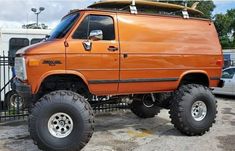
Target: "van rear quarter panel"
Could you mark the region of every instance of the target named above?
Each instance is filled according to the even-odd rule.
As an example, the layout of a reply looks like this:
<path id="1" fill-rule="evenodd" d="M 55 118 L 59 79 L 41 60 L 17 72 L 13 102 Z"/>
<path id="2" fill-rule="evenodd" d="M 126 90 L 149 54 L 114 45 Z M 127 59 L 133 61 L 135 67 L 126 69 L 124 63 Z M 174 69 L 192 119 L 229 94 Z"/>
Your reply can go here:
<path id="1" fill-rule="evenodd" d="M 218 65 L 215 63 L 219 60 L 223 61 L 221 47 L 218 38 L 218 36 L 213 23 L 209 20 L 189 19 L 178 18 L 178 17 L 139 15 L 123 14 L 119 13 L 118 17 L 119 35 L 121 55 L 120 60 L 120 80 L 133 79 L 153 79 L 155 78 L 160 79 L 179 78 L 175 81 L 143 83 L 121 83 L 119 86 L 119 92 L 124 93 L 136 91 L 137 92 L 143 91 L 143 86 L 146 91 L 164 91 L 173 90 L 177 88 L 180 80 L 185 73 L 200 71 L 207 74 L 209 78 L 220 77 L 222 65 Z M 210 87 L 218 85 L 218 80 L 210 80 Z M 127 53 L 127 57 L 123 56 Z"/>

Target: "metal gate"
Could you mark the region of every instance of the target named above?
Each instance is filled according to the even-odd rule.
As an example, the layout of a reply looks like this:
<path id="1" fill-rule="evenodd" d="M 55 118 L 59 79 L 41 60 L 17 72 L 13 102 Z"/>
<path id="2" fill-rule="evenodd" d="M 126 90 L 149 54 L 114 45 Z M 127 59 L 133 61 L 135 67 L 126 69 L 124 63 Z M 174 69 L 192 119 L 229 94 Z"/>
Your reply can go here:
<path id="1" fill-rule="evenodd" d="M 3 52 L 3 55 L 0 55 L 0 123 L 3 122 L 13 120 L 26 119 L 28 116 L 28 111 L 21 108 L 20 99 L 21 99 L 12 88 L 12 83 L 14 76 L 13 78 L 12 66 L 10 66 L 9 61 L 11 61 L 15 58 L 5 56 Z M 97 104 L 92 108 L 94 109 L 96 113 L 101 112 L 111 112 L 119 110 L 127 109 L 128 108 L 128 104 L 123 99 L 121 102 L 121 98 L 118 102 L 114 101 L 107 101 L 104 97 L 103 99 L 93 98 L 93 103 Z"/>
<path id="2" fill-rule="evenodd" d="M 27 110 L 23 110 L 19 102 L 20 102 L 20 98 L 15 91 L 11 89 L 11 85 L 13 80 L 12 68 L 9 64 L 9 61 L 13 59 L 13 58 L 6 56 L 5 56 L 3 52 L 3 55 L 0 55 L 0 122 L 4 122 L 5 121 L 22 119 L 27 118 L 28 114 Z"/>

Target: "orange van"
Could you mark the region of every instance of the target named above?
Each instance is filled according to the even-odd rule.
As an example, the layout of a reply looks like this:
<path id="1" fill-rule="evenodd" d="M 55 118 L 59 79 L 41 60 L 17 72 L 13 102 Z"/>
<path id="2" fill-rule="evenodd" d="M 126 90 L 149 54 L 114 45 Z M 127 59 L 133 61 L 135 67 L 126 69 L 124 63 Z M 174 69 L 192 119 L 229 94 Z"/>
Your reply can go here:
<path id="1" fill-rule="evenodd" d="M 30 109 L 29 124 L 30 135 L 41 150 L 81 150 L 91 138 L 94 128 L 94 115 L 92 108 L 97 103 L 113 100 L 119 101 L 124 99 L 128 101 L 131 111 L 141 118 L 151 118 L 158 114 L 162 108 L 170 109 L 170 115 L 173 125 L 183 133 L 187 135 L 201 135 L 208 131 L 215 121 L 217 110 L 216 100 L 209 88 L 219 86 L 223 61 L 221 47 L 216 30 L 212 21 L 196 17 L 202 15 L 200 11 L 181 6 L 156 2 L 136 1 L 136 5 L 131 5 L 131 13 L 123 9 L 113 9 L 114 5 L 120 8 L 132 4 L 130 0 L 117 1 L 113 0 L 93 4 L 88 9 L 72 11 L 62 19 L 60 23 L 53 31 L 50 36 L 41 43 L 19 50 L 15 59 L 15 70 L 17 75 L 15 80 L 16 90 L 24 98 L 24 106 Z M 141 12 L 145 6 L 154 6 L 158 13 Z M 178 15 L 179 10 L 183 12 L 184 17 Z M 93 101 L 95 97 L 100 101 Z"/>

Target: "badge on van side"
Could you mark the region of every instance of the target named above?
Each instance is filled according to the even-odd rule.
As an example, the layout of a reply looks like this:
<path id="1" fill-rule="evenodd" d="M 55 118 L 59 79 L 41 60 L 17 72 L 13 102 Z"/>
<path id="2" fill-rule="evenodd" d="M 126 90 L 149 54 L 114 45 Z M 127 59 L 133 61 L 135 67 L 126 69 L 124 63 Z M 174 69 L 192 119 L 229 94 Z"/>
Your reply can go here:
<path id="1" fill-rule="evenodd" d="M 45 60 L 44 59 L 43 64 L 48 64 L 50 66 L 56 66 L 58 64 L 62 64 L 60 60 Z"/>

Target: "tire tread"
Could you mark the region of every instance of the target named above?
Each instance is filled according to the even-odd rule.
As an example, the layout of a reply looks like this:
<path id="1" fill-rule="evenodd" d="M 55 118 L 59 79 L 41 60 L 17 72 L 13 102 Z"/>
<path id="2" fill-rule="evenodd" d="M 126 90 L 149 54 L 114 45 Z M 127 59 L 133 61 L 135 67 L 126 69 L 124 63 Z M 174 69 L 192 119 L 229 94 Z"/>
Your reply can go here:
<path id="1" fill-rule="evenodd" d="M 84 111 L 82 112 L 87 112 L 84 114 L 88 115 L 88 120 L 87 120 L 89 124 L 86 125 L 90 127 L 87 127 L 86 133 L 83 133 L 86 135 L 81 141 L 75 148 L 70 149 L 70 151 L 78 151 L 82 149 L 89 141 L 94 131 L 94 116 L 93 111 L 89 103 L 80 95 L 74 92 L 65 90 L 58 90 L 60 91 L 55 91 L 48 94 L 44 96 L 37 102 L 32 110 L 32 114 L 29 116 L 28 123 L 29 130 L 30 136 L 32 139 L 35 145 L 37 145 L 40 150 L 48 150 L 48 149 L 44 144 L 40 144 L 36 135 L 37 135 L 37 133 L 35 129 L 30 126 L 35 122 L 35 121 L 37 118 L 37 110 L 39 110 L 43 105 L 44 104 L 48 104 L 46 103 L 57 101 L 62 101 L 60 100 L 52 100 L 51 97 L 56 95 L 60 96 L 64 96 L 69 95 L 67 96 L 72 96 L 73 100 L 72 101 L 73 103 L 81 106 L 82 104 Z"/>
<path id="2" fill-rule="evenodd" d="M 206 87 L 201 85 L 195 84 L 187 84 L 189 85 L 185 85 L 181 86 L 178 90 L 176 90 L 174 97 L 173 95 L 173 99 L 169 113 L 170 114 L 171 122 L 174 126 L 176 128 L 184 134 L 191 136 L 200 136 L 204 134 L 209 131 L 213 124 L 214 122 L 215 124 L 216 114 L 215 116 L 212 123 L 209 125 L 205 131 L 199 133 L 193 132 L 192 128 L 191 130 L 190 128 L 185 121 L 183 121 L 182 113 L 184 112 L 184 107 L 183 107 L 185 99 L 184 101 L 182 98 L 187 95 L 192 95 L 193 91 L 191 91 L 195 88 L 198 89 L 202 89 L 207 93 L 211 93 L 211 91 Z M 216 112 L 217 114 L 217 101 L 214 95 L 212 95 L 216 105 Z"/>

